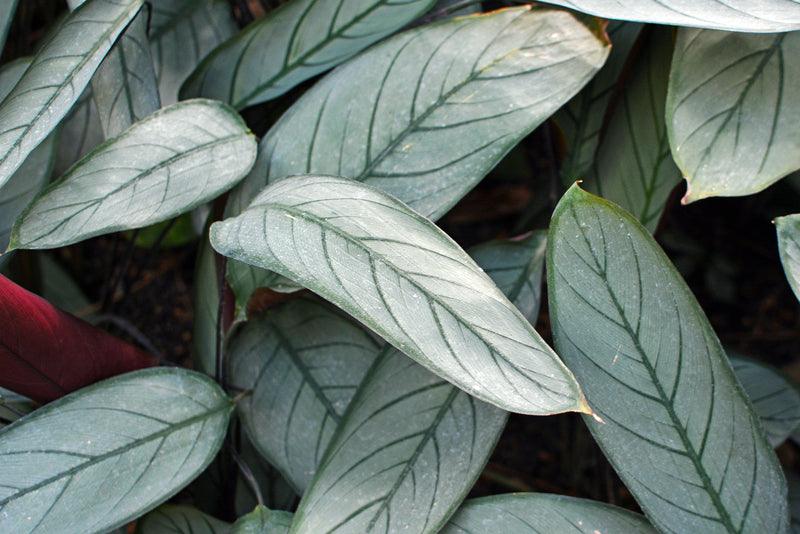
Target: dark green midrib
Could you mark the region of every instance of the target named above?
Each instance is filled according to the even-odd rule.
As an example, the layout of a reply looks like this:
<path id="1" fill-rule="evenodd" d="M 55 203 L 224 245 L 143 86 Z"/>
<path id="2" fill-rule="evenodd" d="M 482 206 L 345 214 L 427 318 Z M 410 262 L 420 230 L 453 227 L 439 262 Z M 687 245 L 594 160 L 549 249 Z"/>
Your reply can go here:
<path id="1" fill-rule="evenodd" d="M 719 494 L 713 485 L 708 474 L 692 444 L 681 421 L 675 412 L 648 357 L 646 352 L 641 345 L 638 335 L 632 327 L 623 308 L 612 290 L 604 267 L 601 267 L 583 227 L 578 224 L 583 239 L 591 253 L 598 273 L 602 276 L 607 292 L 623 322 L 622 326 L 633 342 L 636 350 L 641 358 L 642 363 L 649 375 L 652 383 L 656 388 L 661 405 L 667 413 L 686 451 L 686 455 L 690 460 L 702 481 L 703 485 L 717 512 L 721 522 L 729 532 L 738 534 L 741 530 L 734 527 L 732 519 Z M 574 210 L 574 205 L 571 205 L 573 218 L 577 222 L 579 218 Z M 641 282 L 641 272 L 637 264 L 637 272 Z"/>
<path id="2" fill-rule="evenodd" d="M 10 502 L 66 477 L 71 476 L 83 470 L 101 462 L 137 448 L 145 444 L 160 438 L 164 438 L 182 429 L 211 418 L 220 413 L 233 408 L 233 404 L 228 402 L 222 402 L 220 406 L 174 424 L 147 436 L 135 440 L 125 445 L 96 456 L 89 460 L 25 488 L 10 496 L 0 500 L 0 510 Z"/>

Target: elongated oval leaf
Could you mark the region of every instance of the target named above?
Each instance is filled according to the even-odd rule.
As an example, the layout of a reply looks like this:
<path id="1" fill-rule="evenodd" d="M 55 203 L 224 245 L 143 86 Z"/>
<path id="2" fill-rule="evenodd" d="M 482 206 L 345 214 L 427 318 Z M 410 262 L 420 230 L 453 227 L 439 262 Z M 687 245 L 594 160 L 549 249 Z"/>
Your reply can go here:
<path id="1" fill-rule="evenodd" d="M 212 52 L 185 83 L 181 90 L 181 98 L 200 96 L 222 100 L 239 109 L 275 98 L 286 92 L 301 82 L 333 67 L 375 42 L 401 28 L 431 7 L 435 0 L 410 0 L 398 3 L 387 0 L 293 0 L 268 13 L 264 18 L 255 22 Z"/>
<path id="2" fill-rule="evenodd" d="M 195 369 L 210 375 L 214 375 L 216 371 L 217 339 L 217 332 L 220 294 L 215 253 L 208 240 L 203 238 L 198 252 L 193 289 L 193 296 L 194 316 L 192 326 L 192 354 Z"/>
<path id="3" fill-rule="evenodd" d="M 680 180 L 680 174 L 671 157 L 664 114 L 673 44 L 672 31 L 667 28 L 650 27 L 644 30 L 640 44 L 640 49 L 630 68 L 630 77 L 626 80 L 617 101 L 613 105 L 607 128 L 603 129 L 595 163 L 586 181 L 586 188 L 616 203 L 630 212 L 651 232 L 655 231 L 670 193 Z"/>
<path id="4" fill-rule="evenodd" d="M 777 231 L 779 251 L 781 260 L 785 273 L 790 285 L 799 301 L 800 299 L 800 213 L 788 216 L 780 217 L 775 220 Z"/>
<path id="5" fill-rule="evenodd" d="M 465 502 L 443 530 L 442 534 L 498 533 L 507 534 L 527 534 L 572 532 L 584 534 L 613 533 L 638 534 L 652 534 L 656 532 L 642 516 L 614 506 L 585 499 L 556 495 L 529 493 L 519 493 L 493 496 L 469 500 Z"/>
<path id="6" fill-rule="evenodd" d="M 287 512 L 281 511 L 271 510 L 263 506 L 257 506 L 255 510 L 246 515 L 239 518 L 233 526 L 232 534 L 288 534 L 292 521 L 292 514 Z"/>
<path id="7" fill-rule="evenodd" d="M 654 23 L 749 32 L 776 32 L 800 29 L 800 4 L 795 0 L 725 0 L 594 0 L 544 0 L 548 3 L 555 4 L 606 18 Z"/>
<path id="8" fill-rule="evenodd" d="M 237 388 L 252 390 L 252 394 L 240 401 L 239 409 L 245 429 L 257 448 L 271 464 L 277 467 L 300 494 L 306 489 L 357 387 L 380 351 L 380 347 L 370 334 L 338 312 L 310 300 L 295 300 L 274 309 L 264 316 L 250 320 L 235 334 L 227 350 L 230 371 L 227 376 Z"/>
<path id="9" fill-rule="evenodd" d="M 751 194 L 761 190 L 800 167 L 800 76 L 800 32 L 764 35 L 754 35 L 686 29 L 678 32 L 667 103 L 667 123 L 673 156 L 689 184 L 684 203 L 712 196 L 735 196 Z"/>
<path id="10" fill-rule="evenodd" d="M 482 470 L 505 424 L 506 413 L 491 405 L 478 401 L 420 366 L 395 349 L 388 347 L 382 357 L 370 371 L 352 402 L 313 483 L 303 498 L 294 519 L 293 533 L 333 532 L 352 533 L 437 532 L 463 499 Z"/>
<path id="11" fill-rule="evenodd" d="M 160 0 L 152 3 L 152 13 L 150 39 L 153 60 L 158 81 L 162 104 L 172 104 L 177 102 L 179 89 L 186 78 L 205 57 L 215 48 L 237 32 L 237 26 L 231 14 L 231 7 L 227 0 Z"/>
<path id="12" fill-rule="evenodd" d="M 232 525 L 208 515 L 192 507 L 180 505 L 163 505 L 149 513 L 137 522 L 136 534 L 230 534 L 232 530 Z"/>
<path id="13" fill-rule="evenodd" d="M 241 118 L 226 105 L 214 101 L 198 99 L 179 103 L 159 111 L 92 151 L 57 182 L 46 189 L 33 203 L 16 224 L 11 236 L 11 248 L 52 248 L 62 246 L 105 233 L 142 227 L 174 217 L 204 203 L 230 188 L 242 178 L 252 166 L 256 156 L 256 142 Z"/>
<path id="14" fill-rule="evenodd" d="M 91 95 L 90 85 L 80 97 L 70 112 L 59 127 L 57 138 L 57 147 L 53 171 L 54 176 L 61 176 L 77 161 L 84 156 L 104 140 L 104 136 L 95 104 Z"/>
<path id="15" fill-rule="evenodd" d="M 426 367 L 474 395 L 509 410 L 537 414 L 587 410 L 578 387 L 568 369 L 474 261 L 434 225 L 392 197 L 363 184 L 343 178 L 306 176 L 280 181 L 266 189 L 241 216 L 211 225 L 210 240 L 215 249 L 226 256 L 277 272 L 329 299 Z"/>
<path id="16" fill-rule="evenodd" d="M 0 275 L 0 345 L 0 385 L 38 401 L 47 402 L 102 379 L 156 364 L 155 359 L 132 346 L 54 307 L 43 299 L 23 289 Z"/>
<path id="17" fill-rule="evenodd" d="M 0 50 L 5 46 L 7 36 L 10 28 L 13 21 L 16 10 L 18 0 L 7 0 L 4 2 L 0 3 Z"/>
<path id="18" fill-rule="evenodd" d="M 739 386 L 717 338 L 686 284 L 644 227 L 620 208 L 573 187 L 560 202 L 553 216 L 548 241 L 548 289 L 556 346 L 584 385 L 588 400 L 603 422 L 585 417 L 585 421 L 615 468 L 656 527 L 668 532 L 783 532 L 786 527 L 786 485 L 775 455 L 763 436 L 758 418 Z"/>
<path id="19" fill-rule="evenodd" d="M 0 185 L 1 187 L 22 164 L 28 155 L 57 125 L 77 100 L 117 37 L 141 8 L 142 0 L 91 0 L 72 13 L 36 56 L 20 81 L 0 105 Z"/>
<path id="20" fill-rule="evenodd" d="M 144 370 L 103 381 L 52 403 L 0 432 L 0 462 L 5 467 L 0 473 L 0 529 L 7 532 L 103 532 L 124 524 L 170 497 L 206 467 L 221 446 L 233 405 L 216 384 L 201 374 L 177 368 Z"/>
<path id="21" fill-rule="evenodd" d="M 779 447 L 800 425 L 800 390 L 795 386 L 777 370 L 752 359 L 740 356 L 732 356 L 731 364 L 738 379 L 751 401 L 756 412 L 760 419 L 768 440 L 773 447 Z"/>

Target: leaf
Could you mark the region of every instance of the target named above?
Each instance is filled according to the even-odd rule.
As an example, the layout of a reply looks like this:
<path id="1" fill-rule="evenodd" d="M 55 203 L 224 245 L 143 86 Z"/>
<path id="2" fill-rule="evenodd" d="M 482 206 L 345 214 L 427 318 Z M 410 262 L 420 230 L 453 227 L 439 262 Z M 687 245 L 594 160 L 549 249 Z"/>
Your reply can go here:
<path id="1" fill-rule="evenodd" d="M 0 432 L 0 463 L 6 467 L 0 474 L 0 528 L 6 532 L 102 532 L 121 526 L 172 496 L 206 467 L 221 446 L 233 404 L 216 384 L 202 374 L 178 368 L 155 368 L 112 378 L 81 390 L 48 405 Z"/>
<path id="2" fill-rule="evenodd" d="M 152 13 L 150 39 L 153 60 L 162 103 L 166 105 L 177 103 L 179 90 L 183 82 L 195 68 L 211 51 L 238 31 L 237 26 L 232 16 L 230 4 L 225 0 L 160 0 L 152 4 Z"/>
<path id="3" fill-rule="evenodd" d="M 51 255 L 43 253 L 38 256 L 39 260 L 39 270 L 41 274 L 41 296 L 59 309 L 80 317 L 86 317 L 92 310 L 92 304 L 73 278 L 65 271 Z"/>
<path id="4" fill-rule="evenodd" d="M 776 218 L 775 223 L 777 231 L 779 252 L 784 271 L 791 287 L 798 299 L 800 300 L 800 214 L 795 214 L 782 217 Z"/>
<path id="5" fill-rule="evenodd" d="M 116 38 L 141 8 L 142 0 L 92 0 L 69 15 L 59 29 L 34 58 L 31 65 L 11 92 L 0 104 L 0 122 L 3 126 L 0 132 L 0 188 L 21 165 L 34 148 L 39 145 L 58 124 L 78 98 Z"/>
<path id="6" fill-rule="evenodd" d="M 71 112 L 63 121 L 58 130 L 57 141 L 57 147 L 53 171 L 53 175 L 61 176 L 76 162 L 104 140 L 104 136 L 95 104 L 89 87 L 84 92 L 73 107 Z"/>
<path id="7" fill-rule="evenodd" d="M 681 176 L 671 157 L 664 115 L 669 70 L 673 44 L 672 31 L 667 28 L 650 27 L 643 32 L 640 52 L 630 67 L 631 76 L 625 83 L 611 113 L 607 127 L 603 131 L 594 166 L 586 181 L 586 188 L 619 205 L 631 213 L 651 232 L 655 231 L 671 191 L 680 181 Z"/>
<path id="8" fill-rule="evenodd" d="M 800 478 L 793 472 L 786 473 L 789 490 L 789 495 L 790 515 L 791 525 L 790 530 L 791 534 L 796 534 L 800 533 Z"/>
<path id="9" fill-rule="evenodd" d="M 546 0 L 547 3 L 559 5 L 605 18 L 653 23 L 749 32 L 776 32 L 800 29 L 800 5 L 794 0 L 764 0 L 757 2 L 746 0 L 617 0 L 610 2 L 606 0 Z"/>
<path id="10" fill-rule="evenodd" d="M 234 525 L 232 534 L 288 534 L 292 521 L 292 514 L 287 512 L 271 510 L 263 506 L 257 506 L 252 512 L 239 518 Z"/>
<path id="11" fill-rule="evenodd" d="M 284 510 L 293 509 L 297 497 L 295 492 L 281 474 L 267 462 L 263 458 L 256 450 L 249 438 L 242 432 L 240 458 L 252 472 L 259 489 L 264 505 L 276 509 Z M 245 514 L 252 510 L 259 503 L 250 485 L 241 475 L 237 477 L 235 492 L 235 510 L 238 515 Z"/>
<path id="12" fill-rule="evenodd" d="M 193 300 L 194 316 L 192 326 L 192 357 L 195 369 L 212 376 L 216 373 L 217 339 L 217 332 L 219 308 L 219 283 L 215 253 L 208 240 L 204 238 L 201 242 L 198 253 L 193 288 Z"/>
<path id="13" fill-rule="evenodd" d="M 555 120 L 562 130 L 565 137 L 567 151 L 560 168 L 561 175 L 564 183 L 570 185 L 579 179 L 585 178 L 593 163 L 599 142 L 601 130 L 608 106 L 629 54 L 642 28 L 641 24 L 612 21 L 608 23 L 607 32 L 612 44 L 611 52 L 603 68 L 587 83 L 585 87 L 554 115 Z"/>
<path id="14" fill-rule="evenodd" d="M 138 521 L 136 530 L 136 534 L 230 534 L 233 526 L 189 506 L 175 505 L 166 504 L 157 508 Z"/>
<path id="15" fill-rule="evenodd" d="M 227 106 L 219 102 L 198 99 L 179 103 L 163 109 L 136 123 L 120 135 L 104 143 L 85 157 L 57 182 L 48 187 L 33 203 L 17 222 L 12 233 L 10 248 L 55 248 L 107 233 L 142 227 L 174 217 L 204 203 L 230 188 L 242 178 L 252 166 L 256 156 L 256 142 L 241 118 Z"/>
<path id="16" fill-rule="evenodd" d="M 17 5 L 17 0 L 6 0 L 0 4 L 0 50 L 4 48 L 9 30 L 12 24 Z"/>
<path id="17" fill-rule="evenodd" d="M 201 63 L 181 88 L 181 99 L 199 96 L 221 100 L 240 109 L 278 97 L 302 82 L 337 65 L 377 41 L 401 28 L 429 9 L 435 0 L 413 0 L 397 3 L 386 0 L 361 0 L 354 2 L 323 0 L 296 0 L 282 4 L 218 47 Z"/>
<path id="18" fill-rule="evenodd" d="M 800 131 L 796 126 L 800 120 L 800 91 L 795 83 L 800 77 L 800 62 L 794 61 L 800 52 L 800 32 L 765 35 L 754 35 L 695 30 L 680 30 L 678 34 L 672 67 L 667 105 L 667 123 L 672 152 L 689 185 L 683 203 L 713 196 L 740 196 L 758 192 L 800 167 Z"/>
<path id="19" fill-rule="evenodd" d="M 522 238 L 493 241 L 470 248 L 469 254 L 530 323 L 535 324 L 540 304 L 542 278 L 547 235 L 546 231 L 536 231 Z"/>
<path id="20" fill-rule="evenodd" d="M 0 276 L 0 335 L 0 387 L 7 388 L 40 402 L 46 402 L 108 377 L 157 364 L 155 359 L 132 346 L 52 306 L 48 302 L 18 286 L 4 277 Z"/>
<path id="21" fill-rule="evenodd" d="M 533 414 L 586 410 L 578 385 L 567 368 L 481 269 L 441 230 L 397 200 L 369 186 L 339 177 L 301 176 L 277 182 L 263 191 L 242 215 L 211 225 L 210 238 L 213 247 L 225 256 L 276 272 L 328 299 L 420 363 L 475 396 L 509 410 Z"/>
<path id="22" fill-rule="evenodd" d="M 17 420 L 21 417 L 33 411 L 36 407 L 35 403 L 28 398 L 3 388 L 0 388 L 0 429 L 8 424 Z"/>
<path id="23" fill-rule="evenodd" d="M 739 386 L 717 338 L 686 284 L 644 227 L 627 212 L 573 186 L 557 206 L 551 222 L 547 263 L 550 311 L 556 345 L 584 387 L 587 399 L 601 420 L 584 419 L 621 478 L 658 530 L 671 532 L 782 532 L 786 527 L 786 486 L 776 458 L 763 436 L 756 414 Z"/>
<path id="24" fill-rule="evenodd" d="M 339 175 L 365 182 L 398 198 L 424 216 L 437 219 L 474 187 L 518 142 L 577 92 L 603 64 L 609 48 L 572 16 L 564 12 L 530 10 L 530 6 L 446 21 L 410 30 L 377 45 L 325 77 L 292 106 L 262 140 L 256 166 L 239 188 L 233 190 L 226 214 L 238 215 L 266 185 L 295 174 L 324 174 Z M 275 277 L 230 263 L 228 279 L 241 303 L 259 286 L 273 286 Z"/>
<path id="25" fill-rule="evenodd" d="M 752 359 L 740 356 L 730 357 L 731 364 L 736 376 L 753 405 L 754 410 L 759 417 L 769 442 L 774 447 L 781 445 L 800 425 L 800 391 L 776 369 L 760 363 Z"/>
<path id="26" fill-rule="evenodd" d="M 279 469 L 299 494 L 303 493 L 311 480 L 333 434 L 358 385 L 382 348 L 366 331 L 339 312 L 309 300 L 295 300 L 284 304 L 265 315 L 251 320 L 241 327 L 231 339 L 226 353 L 230 368 L 227 376 L 237 388 L 253 391 L 237 405 L 243 425 L 256 448 L 273 465 Z"/>
<path id="27" fill-rule="evenodd" d="M 293 532 L 302 533 L 332 532 L 362 533 L 373 532 L 438 532 L 466 495 L 484 467 L 505 424 L 507 414 L 494 406 L 478 401 L 420 366 L 389 346 L 362 383 L 333 439 L 313 483 L 303 497 L 294 519 Z"/>
<path id="28" fill-rule="evenodd" d="M 466 501 L 441 533 L 446 534 L 489 532 L 508 534 L 533 534 L 549 532 L 574 532 L 586 534 L 613 533 L 648 534 L 657 532 L 647 523 L 644 517 L 618 507 L 585 499 L 557 495 L 530 493 L 520 493 L 490 496 Z"/>

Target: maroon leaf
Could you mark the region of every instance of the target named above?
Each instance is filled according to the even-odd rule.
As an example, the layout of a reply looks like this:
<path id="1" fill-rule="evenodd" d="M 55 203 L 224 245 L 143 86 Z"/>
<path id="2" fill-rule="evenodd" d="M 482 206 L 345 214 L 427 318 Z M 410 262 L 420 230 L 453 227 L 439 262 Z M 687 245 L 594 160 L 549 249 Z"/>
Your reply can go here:
<path id="1" fill-rule="evenodd" d="M 55 307 L 40 297 L 29 292 L 0 275 L 0 385 L 39 402 L 47 402 L 80 388 L 108 377 L 156 365 L 157 359 L 133 346 Z"/>

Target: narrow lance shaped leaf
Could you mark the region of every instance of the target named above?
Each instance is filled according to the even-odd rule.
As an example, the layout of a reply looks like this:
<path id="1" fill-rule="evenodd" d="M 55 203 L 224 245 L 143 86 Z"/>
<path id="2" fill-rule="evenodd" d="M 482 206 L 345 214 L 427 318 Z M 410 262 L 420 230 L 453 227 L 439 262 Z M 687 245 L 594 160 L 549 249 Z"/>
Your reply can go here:
<path id="1" fill-rule="evenodd" d="M 713 0 L 616 0 L 612 2 L 605 0 L 544 0 L 548 3 L 559 5 L 605 18 L 663 24 L 717 29 L 746 32 L 778 32 L 800 29 L 800 4 L 795 0 L 763 0 L 756 2 L 749 0 L 729 0 L 725 1 Z"/>
<path id="2" fill-rule="evenodd" d="M 758 35 L 682 29 L 678 33 L 671 73 L 666 115 L 672 153 L 688 184 L 685 203 L 713 196 L 738 196 L 756 193 L 800 167 L 800 76 L 800 32 Z M 795 4 L 800 11 L 800 3 Z"/>
<path id="3" fill-rule="evenodd" d="M 133 125 L 119 136 L 104 143 L 85 157 L 57 182 L 48 187 L 31 205 L 17 222 L 12 233 L 10 248 L 54 248 L 110 232 L 138 228 L 169 219 L 204 203 L 235 185 L 251 168 L 256 156 L 256 142 L 242 120 L 231 108 L 219 102 L 198 99 L 172 105 Z"/>
<path id="4" fill-rule="evenodd" d="M 251 512 L 239 518 L 233 526 L 232 534 L 288 534 L 292 521 L 292 514 L 288 512 L 273 510 L 267 508 L 259 505 Z"/>
<path id="5" fill-rule="evenodd" d="M 588 401 L 602 420 L 584 419 L 608 458 L 656 528 L 668 532 L 783 532 L 787 525 L 786 483 L 774 453 L 766 441 L 757 416 L 738 383 L 717 338 L 691 292 L 649 233 L 627 212 L 574 186 L 555 209 L 548 240 L 548 282 L 551 315 L 556 345 L 584 387 Z"/>
<path id="6" fill-rule="evenodd" d="M 53 172 L 54 176 L 61 176 L 77 161 L 98 145 L 103 142 L 104 136 L 95 104 L 91 95 L 90 85 L 84 92 L 73 107 L 71 111 L 59 126 L 57 138 L 57 146 Z"/>
<path id="7" fill-rule="evenodd" d="M 144 370 L 103 381 L 54 402 L 0 431 L 0 462 L 5 467 L 0 473 L 0 530 L 7 532 L 106 532 L 130 521 L 165 501 L 196 476 L 209 464 L 221 446 L 233 405 L 216 384 L 202 374 L 178 368 Z"/>
<path id="8" fill-rule="evenodd" d="M 279 273 L 329 299 L 417 361 L 473 395 L 511 411 L 539 414 L 589 410 L 571 373 L 483 271 L 437 227 L 394 198 L 361 183 L 337 177 L 305 176 L 280 181 L 266 189 L 241 216 L 211 225 L 211 246 L 228 257 Z"/>
<path id="9" fill-rule="evenodd" d="M 777 232 L 779 252 L 784 271 L 788 281 L 799 301 L 800 299 L 800 214 L 795 214 L 777 218 L 775 221 Z"/>
<path id="10" fill-rule="evenodd" d="M 192 326 L 192 355 L 195 369 L 210 375 L 214 375 L 216 370 L 217 340 L 217 332 L 220 294 L 215 252 L 205 237 L 201 242 L 198 253 L 193 288 L 193 298 L 194 316 Z"/>
<path id="11" fill-rule="evenodd" d="M 766 433 L 769 443 L 774 447 L 781 445 L 794 431 L 800 427 L 800 392 L 797 387 L 781 374 L 778 370 L 743 356 L 732 356 L 730 360 L 734 371 L 740 383 L 749 397 Z"/>
<path id="12" fill-rule="evenodd" d="M 451 20 L 410 30 L 383 42 L 334 71 L 300 98 L 262 140 L 255 168 L 230 198 L 227 214 L 238 215 L 265 186 L 287 176 L 299 174 L 327 174 L 349 177 L 386 191 L 425 216 L 436 220 L 478 183 L 512 147 L 576 93 L 604 63 L 609 47 L 568 13 L 545 10 L 530 10 L 529 6 Z M 271 285 L 275 279 L 231 263 L 229 279 L 240 302 L 260 285 Z"/>
<path id="13" fill-rule="evenodd" d="M 72 106 L 76 102 L 115 40 L 141 8 L 142 0 L 92 0 L 70 14 L 52 38 L 45 44 L 12 92 L 0 103 L 0 188 L 22 164 L 26 158 L 47 136 L 67 114 Z"/>
<path id="14" fill-rule="evenodd" d="M 586 189 L 616 203 L 630 212 L 651 232 L 655 231 L 671 191 L 680 181 L 680 174 L 671 157 L 664 115 L 669 71 L 673 45 L 672 30 L 660 27 L 649 27 L 644 30 L 639 50 L 630 67 L 630 76 L 625 82 L 617 101 L 613 103 L 608 125 L 602 133 L 595 163 L 586 181 Z"/>
<path id="15" fill-rule="evenodd" d="M 40 402 L 48 402 L 101 379 L 157 364 L 155 359 L 132 346 L 54 307 L 43 299 L 23 289 L 4 277 L 0 276 L 0 335 L 0 386 L 10 389 Z"/>
<path id="16" fill-rule="evenodd" d="M 232 525 L 206 514 L 195 508 L 189 506 L 168 504 L 160 506 L 137 521 L 136 534 L 232 534 Z"/>
<path id="17" fill-rule="evenodd" d="M 655 529 L 640 515 L 618 507 L 585 499 L 557 495 L 530 493 L 518 493 L 501 495 L 472 499 L 465 502 L 443 530 L 441 534 L 464 534 L 479 533 L 528 534 L 570 532 L 585 534 L 612 533 L 641 534 L 655 534 Z"/>
<path id="18" fill-rule="evenodd" d="M 18 0 L 7 0 L 4 2 L 0 3 L 0 50 L 4 48 L 9 30 L 13 21 L 17 6 Z"/>
<path id="19" fill-rule="evenodd" d="M 400 3 L 383 0 L 295 0 L 281 5 L 214 50 L 199 66 L 181 89 L 181 98 L 200 96 L 222 100 L 239 109 L 278 97 L 303 81 L 331 68 L 409 23 L 430 8 L 435 0 L 410 0 Z"/>
<path id="20" fill-rule="evenodd" d="M 173 104 L 178 101 L 178 93 L 182 83 L 195 68 L 211 51 L 238 31 L 236 23 L 232 16 L 230 3 L 226 0 L 160 0 L 152 3 L 152 12 L 150 38 L 152 55 L 162 103 L 166 105 Z"/>

